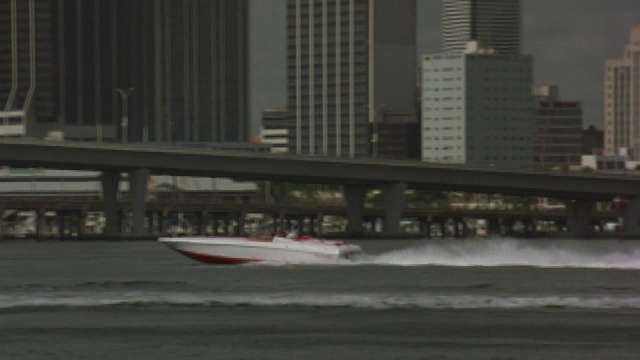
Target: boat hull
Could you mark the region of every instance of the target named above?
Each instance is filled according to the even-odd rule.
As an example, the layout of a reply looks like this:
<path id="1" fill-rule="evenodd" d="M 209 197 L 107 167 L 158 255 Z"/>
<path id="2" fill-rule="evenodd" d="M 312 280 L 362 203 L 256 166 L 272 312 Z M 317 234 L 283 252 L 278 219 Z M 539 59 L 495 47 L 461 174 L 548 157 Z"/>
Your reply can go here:
<path id="1" fill-rule="evenodd" d="M 311 240 L 299 241 L 281 238 L 275 238 L 271 240 L 255 240 L 243 238 L 224 237 L 214 238 L 162 238 L 158 240 L 170 248 L 190 258 L 204 263 L 226 265 L 261 262 L 304 263 L 322 262 L 333 259 L 347 259 L 362 252 L 358 246 L 343 242 L 325 241 L 315 239 Z"/>

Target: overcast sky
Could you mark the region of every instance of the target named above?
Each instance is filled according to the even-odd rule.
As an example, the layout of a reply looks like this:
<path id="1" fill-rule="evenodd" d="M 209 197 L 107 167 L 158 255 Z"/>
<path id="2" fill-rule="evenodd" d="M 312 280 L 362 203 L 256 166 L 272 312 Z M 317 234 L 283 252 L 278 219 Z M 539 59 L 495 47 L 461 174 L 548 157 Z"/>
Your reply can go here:
<path id="1" fill-rule="evenodd" d="M 640 25 L 640 0 L 522 0 L 522 53 L 534 55 L 534 80 L 536 84 L 554 84 L 560 86 L 560 95 L 563 100 L 578 100 L 583 102 L 585 127 L 593 124 L 602 129 L 603 121 L 603 79 L 605 59 L 622 57 L 624 47 L 629 41 L 631 26 Z M 252 133 L 258 132 L 262 109 L 286 106 L 286 33 L 285 12 L 286 0 L 250 0 L 251 50 L 251 77 Z M 439 51 L 441 34 L 441 0 L 418 0 L 417 54 L 435 53 Z"/>

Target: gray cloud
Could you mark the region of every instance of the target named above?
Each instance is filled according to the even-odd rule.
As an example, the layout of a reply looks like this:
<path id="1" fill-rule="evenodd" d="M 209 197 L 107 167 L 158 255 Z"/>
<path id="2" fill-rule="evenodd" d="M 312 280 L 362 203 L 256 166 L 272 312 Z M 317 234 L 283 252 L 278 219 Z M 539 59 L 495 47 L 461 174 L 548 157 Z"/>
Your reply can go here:
<path id="1" fill-rule="evenodd" d="M 579 100 L 583 102 L 584 112 L 584 124 L 602 127 L 603 105 L 603 88 L 604 64 L 606 59 L 621 57 L 624 45 L 628 43 L 631 27 L 640 23 L 640 0 L 524 0 L 523 5 L 523 52 L 534 55 L 534 78 L 538 84 L 555 84 L 560 86 L 561 97 L 568 100 Z"/>

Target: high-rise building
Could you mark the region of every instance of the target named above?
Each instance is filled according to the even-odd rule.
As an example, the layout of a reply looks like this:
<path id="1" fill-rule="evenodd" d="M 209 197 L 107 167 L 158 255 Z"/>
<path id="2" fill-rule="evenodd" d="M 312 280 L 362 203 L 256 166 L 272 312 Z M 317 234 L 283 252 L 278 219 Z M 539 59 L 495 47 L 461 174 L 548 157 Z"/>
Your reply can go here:
<path id="1" fill-rule="evenodd" d="M 416 74 L 415 58 L 416 54 L 416 0 L 395 1 L 391 0 L 287 0 L 287 22 L 288 52 L 287 65 L 288 81 L 287 85 L 288 105 L 292 127 L 290 145 L 292 153 L 343 156 L 348 157 L 377 156 L 378 137 L 376 123 L 381 120 L 383 111 L 406 111 L 414 109 Z"/>
<path id="2" fill-rule="evenodd" d="M 632 27 L 630 43 L 625 46 L 623 58 L 617 59 L 607 59 L 605 66 L 604 92 L 605 98 L 605 149 L 606 155 L 613 155 L 618 154 L 620 148 L 628 149 L 634 160 L 640 159 L 639 153 L 640 149 L 640 25 Z"/>
<path id="3" fill-rule="evenodd" d="M 479 47 L 477 42 L 471 42 L 465 54 L 449 53 L 423 56 L 422 68 L 422 161 L 510 167 L 533 165 L 533 99 L 531 91 L 532 81 L 532 57 L 527 55 L 498 55 L 491 49 Z"/>
<path id="4" fill-rule="evenodd" d="M 122 88 L 134 87 L 130 104 L 131 116 L 130 139 L 134 141 L 150 141 L 180 143 L 212 143 L 249 142 L 248 47 L 248 0 L 169 0 L 151 1 L 136 0 L 119 2 L 120 12 L 123 16 L 122 26 L 120 75 Z"/>
<path id="5" fill-rule="evenodd" d="M 520 53 L 520 0 L 443 0 L 443 31 L 442 52 L 463 52 L 468 41 L 477 41 L 491 47 L 499 54 L 509 54 L 516 55 Z"/>
<path id="6" fill-rule="evenodd" d="M 0 2 L 0 80 L 0 110 L 5 113 L 1 117 L 0 134 L 6 136 L 31 136 L 42 137 L 53 131 L 66 133 L 69 138 L 96 138 L 102 123 L 106 137 L 114 136 L 116 78 L 115 74 L 114 29 L 115 14 L 111 2 L 28 1 L 5 0 Z"/>
<path id="7" fill-rule="evenodd" d="M 136 0 L 124 1 L 0 0 L 0 135 L 29 136 L 42 137 L 53 131 L 63 133 L 65 138 L 82 140 L 182 142 L 195 143 L 247 142 L 249 137 L 248 90 L 248 0 L 164 0 L 152 1 Z"/>
<path id="8" fill-rule="evenodd" d="M 533 87 L 535 101 L 534 110 L 534 132 L 533 136 L 534 150 L 534 160 L 537 165 L 548 168 L 559 167 L 567 167 L 580 164 L 581 160 L 583 141 L 582 118 L 582 107 L 579 101 L 561 101 L 558 87 L 546 85 Z"/>

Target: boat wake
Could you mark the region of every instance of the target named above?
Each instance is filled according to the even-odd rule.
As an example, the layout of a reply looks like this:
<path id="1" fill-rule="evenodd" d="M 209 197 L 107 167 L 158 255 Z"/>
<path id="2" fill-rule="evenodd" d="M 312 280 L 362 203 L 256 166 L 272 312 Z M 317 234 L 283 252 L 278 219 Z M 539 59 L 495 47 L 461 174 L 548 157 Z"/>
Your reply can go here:
<path id="1" fill-rule="evenodd" d="M 611 309 L 640 309 L 640 299 L 634 296 L 582 295 L 529 295 L 521 296 L 490 294 L 435 294 L 431 292 L 369 292 L 365 293 L 321 292 L 271 292 L 249 293 L 174 292 L 96 292 L 92 293 L 72 292 L 14 294 L 10 296 L 0 295 L 0 310 L 44 308 L 71 308 L 144 307 L 154 306 L 201 307 L 296 307 L 378 309 L 511 309 L 544 308 Z"/>
<path id="2" fill-rule="evenodd" d="M 592 268 L 601 269 L 640 269 L 640 241 L 628 240 L 624 241 L 612 240 L 566 240 L 558 239 L 528 240 L 508 238 L 448 240 L 430 240 L 407 248 L 386 252 L 375 256 L 370 255 L 360 263 L 383 265 L 413 266 L 428 265 L 470 267 L 475 266 L 517 266 L 550 267 Z M 366 252 L 366 243 L 363 247 Z"/>

